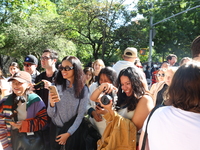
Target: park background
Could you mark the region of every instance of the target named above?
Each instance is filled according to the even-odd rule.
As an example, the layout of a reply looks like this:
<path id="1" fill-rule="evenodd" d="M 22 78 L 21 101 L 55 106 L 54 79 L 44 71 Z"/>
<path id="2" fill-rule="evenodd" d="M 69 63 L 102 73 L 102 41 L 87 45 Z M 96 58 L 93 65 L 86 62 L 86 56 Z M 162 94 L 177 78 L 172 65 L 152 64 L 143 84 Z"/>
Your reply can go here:
<path id="1" fill-rule="evenodd" d="M 138 49 L 139 57 L 142 63 L 147 63 L 149 56 L 149 31 L 152 30 L 153 45 L 152 48 L 152 62 L 161 62 L 165 61 L 165 57 L 170 53 L 177 54 L 178 60 L 186 56 L 191 57 L 190 47 L 191 43 L 196 36 L 200 35 L 200 0 L 137 0 L 84 0 L 0 0 L 0 66 L 4 73 L 8 72 L 8 66 L 10 62 L 17 61 L 22 66 L 25 56 L 29 54 L 33 54 L 39 59 L 41 54 L 44 49 L 48 48 L 56 50 L 59 54 L 59 62 L 65 55 L 72 55 L 76 56 L 80 59 L 84 66 L 98 58 L 103 59 L 106 65 L 111 65 L 121 59 L 123 52 L 126 47 L 135 47 Z M 163 19 L 164 21 L 152 27 L 150 24 L 150 17 L 155 24 Z M 167 20 L 164 20 L 170 16 L 175 16 Z M 174 15 L 181 12 L 185 12 L 176 16 Z M 38 70 L 42 71 L 40 64 Z M 195 7 L 195 9 L 189 9 Z"/>

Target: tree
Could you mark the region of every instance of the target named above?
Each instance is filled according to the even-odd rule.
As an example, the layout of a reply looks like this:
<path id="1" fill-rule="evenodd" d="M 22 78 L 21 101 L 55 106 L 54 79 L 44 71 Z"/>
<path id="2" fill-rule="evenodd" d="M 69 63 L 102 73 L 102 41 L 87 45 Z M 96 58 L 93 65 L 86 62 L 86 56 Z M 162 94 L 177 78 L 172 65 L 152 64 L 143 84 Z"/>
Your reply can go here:
<path id="1" fill-rule="evenodd" d="M 28 19 L 18 23 L 18 24 L 11 23 L 10 26 L 5 28 L 5 31 L 4 36 L 5 34 L 4 46 L 0 48 L 1 50 L 1 54 L 13 57 L 17 57 L 23 59 L 25 55 L 31 54 L 35 54 L 33 55 L 39 56 L 41 55 L 41 51 L 47 48 L 51 48 L 57 50 L 61 58 L 67 54 L 76 55 L 76 49 L 73 43 L 72 43 L 63 37 L 61 36 L 57 36 L 53 35 L 54 33 L 49 30 L 46 25 L 47 19 L 46 21 L 44 17 L 33 15 Z"/>
<path id="2" fill-rule="evenodd" d="M 87 1 L 87 3 L 80 1 L 64 1 L 68 4 L 63 4 L 62 9 L 65 5 L 65 11 L 60 12 L 60 15 L 62 15 L 63 21 L 59 23 L 59 26 L 55 27 L 54 25 L 51 29 L 56 28 L 55 35 L 59 35 L 64 33 L 68 39 L 73 41 L 77 46 L 79 50 L 77 53 L 78 58 L 84 56 L 81 54 L 88 53 L 87 58 L 91 60 L 91 54 L 94 59 L 100 58 L 107 62 L 110 61 L 115 61 L 112 59 L 117 58 L 117 59 L 120 57 L 113 57 L 119 54 L 118 52 L 119 46 L 117 43 L 118 37 L 115 32 L 119 26 L 118 20 L 121 19 L 122 24 L 132 21 L 130 20 L 134 15 L 128 12 L 125 5 L 123 5 L 123 1 L 116 2 L 112 1 Z M 55 20 L 56 23 L 59 20 Z M 49 25 L 53 25 L 52 23 Z"/>
<path id="3" fill-rule="evenodd" d="M 156 35 L 154 39 L 153 38 L 154 44 L 154 49 L 155 49 L 157 53 L 161 53 L 164 61 L 164 59 L 169 53 L 175 53 L 180 59 L 185 56 L 191 56 L 190 53 L 190 45 L 192 41 L 196 36 L 200 34 L 200 24 L 198 20 L 200 16 L 200 11 L 199 13 L 200 8 L 196 8 L 196 10 L 192 10 L 185 13 L 172 18 L 171 19 L 164 22 L 160 23 L 154 27 L 156 31 Z M 153 15 L 154 20 L 154 24 L 155 23 L 168 17 L 200 4 L 200 2 L 196 1 L 189 0 L 173 1 L 173 4 L 169 1 L 160 0 L 158 1 L 151 1 L 152 5 L 153 3 L 153 8 L 150 7 L 150 4 L 143 0 L 142 0 L 138 2 L 138 9 L 141 14 L 149 20 L 150 15 Z"/>

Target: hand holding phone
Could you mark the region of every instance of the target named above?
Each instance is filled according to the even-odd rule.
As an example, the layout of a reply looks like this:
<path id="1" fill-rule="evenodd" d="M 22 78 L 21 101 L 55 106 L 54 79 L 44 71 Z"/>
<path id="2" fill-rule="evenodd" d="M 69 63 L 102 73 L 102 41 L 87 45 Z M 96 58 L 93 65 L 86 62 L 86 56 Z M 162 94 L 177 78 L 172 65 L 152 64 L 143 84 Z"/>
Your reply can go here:
<path id="1" fill-rule="evenodd" d="M 56 86 L 53 85 L 48 87 L 50 94 L 49 98 L 50 100 L 51 106 L 54 107 L 55 103 L 60 101 L 60 97 L 57 90 Z"/>

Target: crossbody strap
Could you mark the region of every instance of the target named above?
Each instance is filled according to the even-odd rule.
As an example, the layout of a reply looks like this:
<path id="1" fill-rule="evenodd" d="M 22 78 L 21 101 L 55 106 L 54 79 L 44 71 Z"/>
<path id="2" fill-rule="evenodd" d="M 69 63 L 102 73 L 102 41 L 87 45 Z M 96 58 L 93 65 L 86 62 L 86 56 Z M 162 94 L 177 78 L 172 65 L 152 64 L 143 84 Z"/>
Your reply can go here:
<path id="1" fill-rule="evenodd" d="M 157 108 L 162 107 L 162 105 L 158 105 L 154 107 L 150 113 L 148 118 L 147 121 L 146 125 L 145 132 L 143 139 L 142 146 L 141 150 L 145 150 L 146 141 L 147 137 L 147 129 L 149 121 L 152 115 L 155 111 Z"/>

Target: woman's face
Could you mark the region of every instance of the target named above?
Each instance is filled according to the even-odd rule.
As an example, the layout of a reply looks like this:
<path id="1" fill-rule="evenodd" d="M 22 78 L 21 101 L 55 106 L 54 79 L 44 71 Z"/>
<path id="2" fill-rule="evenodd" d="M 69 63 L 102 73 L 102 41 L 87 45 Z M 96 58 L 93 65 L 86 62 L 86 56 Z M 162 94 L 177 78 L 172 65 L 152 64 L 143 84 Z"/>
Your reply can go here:
<path id="1" fill-rule="evenodd" d="M 131 82 L 127 76 L 121 76 L 120 78 L 121 88 L 125 93 L 127 96 L 131 96 L 133 91 L 132 88 Z"/>
<path id="2" fill-rule="evenodd" d="M 108 77 L 104 74 L 101 74 L 100 77 L 99 82 L 100 84 L 105 83 L 112 83 Z"/>
<path id="3" fill-rule="evenodd" d="M 90 81 L 92 78 L 92 72 L 88 71 L 85 73 L 86 81 Z"/>
<path id="4" fill-rule="evenodd" d="M 74 69 L 68 71 L 67 72 L 64 68 L 61 72 L 64 79 L 66 79 L 70 81 L 73 81 L 74 79 Z M 61 67 L 73 67 L 73 65 L 67 60 L 63 60 L 65 61 L 62 61 L 61 65 L 63 66 Z"/>
<path id="5" fill-rule="evenodd" d="M 16 80 L 12 80 L 12 89 L 14 93 L 18 96 L 20 96 L 24 94 L 26 90 L 26 89 L 30 87 L 30 84 L 26 82 L 22 83 Z"/>
<path id="6" fill-rule="evenodd" d="M 9 69 L 10 74 L 13 76 L 15 73 L 19 71 L 19 68 L 18 68 L 14 66 L 10 66 Z"/>
<path id="7" fill-rule="evenodd" d="M 156 75 L 158 79 L 158 82 L 163 81 L 164 81 L 165 74 L 164 71 L 158 71 L 158 73 Z"/>
<path id="8" fill-rule="evenodd" d="M 98 62 L 97 61 L 94 65 L 94 70 L 98 72 L 100 72 L 100 71 L 102 68 L 101 64 Z"/>
<path id="9" fill-rule="evenodd" d="M 171 70 L 167 70 L 165 73 L 165 78 L 164 79 L 165 83 L 169 86 L 171 83 L 172 79 L 174 75 L 174 72 Z"/>

